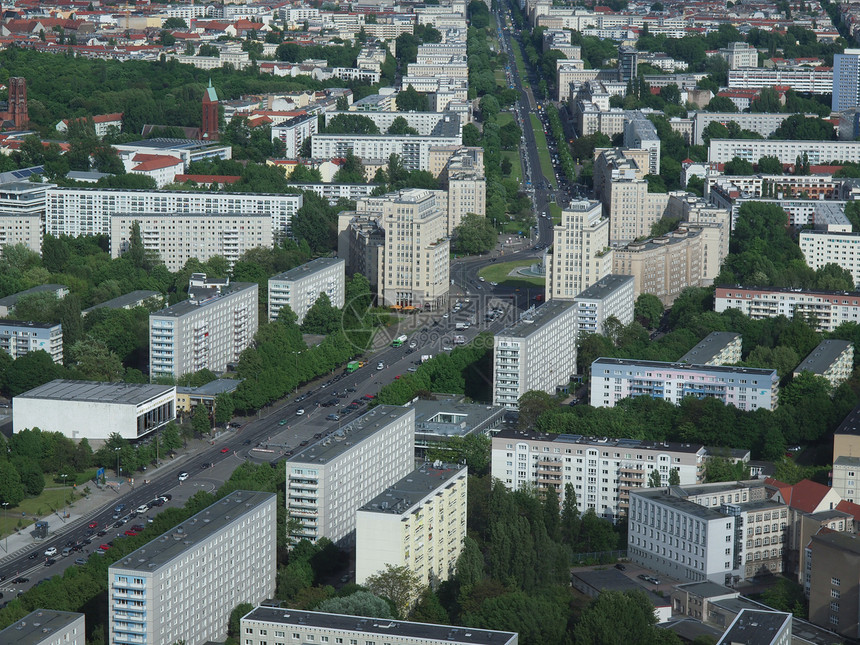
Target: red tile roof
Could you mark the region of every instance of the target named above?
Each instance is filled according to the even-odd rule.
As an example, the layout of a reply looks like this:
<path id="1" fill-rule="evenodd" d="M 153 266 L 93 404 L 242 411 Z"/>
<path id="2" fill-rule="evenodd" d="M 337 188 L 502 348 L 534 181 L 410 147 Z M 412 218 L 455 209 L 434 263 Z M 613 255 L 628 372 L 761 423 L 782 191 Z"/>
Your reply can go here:
<path id="1" fill-rule="evenodd" d="M 850 502 L 846 500 L 842 500 L 836 505 L 836 510 L 846 513 L 852 516 L 855 521 L 860 521 L 860 505 Z"/>
<path id="2" fill-rule="evenodd" d="M 181 159 L 172 156 L 152 155 L 146 155 L 154 158 L 146 160 L 134 167 L 132 170 L 137 171 L 146 172 L 170 167 L 183 164 Z M 143 155 L 136 155 L 135 159 L 139 156 Z"/>
<path id="3" fill-rule="evenodd" d="M 786 488 L 779 487 L 783 498 L 790 507 L 806 513 L 813 513 L 826 495 L 832 490 L 830 487 L 805 479 L 790 487 Z"/>

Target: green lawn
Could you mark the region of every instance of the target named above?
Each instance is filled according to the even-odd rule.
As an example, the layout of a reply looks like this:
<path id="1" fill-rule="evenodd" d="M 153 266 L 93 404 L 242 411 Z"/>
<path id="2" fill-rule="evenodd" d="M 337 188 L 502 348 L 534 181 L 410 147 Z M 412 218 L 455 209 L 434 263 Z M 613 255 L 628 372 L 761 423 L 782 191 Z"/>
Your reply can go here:
<path id="1" fill-rule="evenodd" d="M 508 275 L 511 271 L 517 268 L 529 266 L 535 262 L 531 260 L 497 263 L 483 269 L 479 273 L 480 276 L 485 278 L 487 282 L 496 282 L 505 286 L 521 288 L 542 287 L 545 285 L 545 279 L 519 276 L 515 277 Z"/>
<path id="2" fill-rule="evenodd" d="M 555 174 L 550 155 L 546 138 L 542 124 L 537 116 L 533 113 L 529 115 L 537 146 L 541 169 L 543 175 L 555 189 L 557 187 Z"/>
<path id="3" fill-rule="evenodd" d="M 518 151 L 502 151 L 501 155 L 507 158 L 511 161 L 512 169 L 511 173 L 509 177 L 521 185 L 522 183 L 522 172 L 520 155 Z"/>
<path id="4" fill-rule="evenodd" d="M 0 537 L 11 533 L 15 527 L 22 529 L 32 524 L 35 520 L 40 519 L 64 507 L 69 499 L 76 499 L 81 496 L 75 494 L 71 487 L 46 489 L 38 496 L 24 499 L 17 507 L 9 507 L 7 513 L 0 514 Z"/>
<path id="5" fill-rule="evenodd" d="M 512 113 L 508 111 L 502 111 L 496 116 L 496 121 L 500 129 L 510 123 L 514 122 L 514 117 Z"/>
<path id="6" fill-rule="evenodd" d="M 529 88 L 531 87 L 529 82 L 524 61 L 519 44 L 515 39 L 511 39 L 514 55 L 520 79 L 524 88 Z"/>
<path id="7" fill-rule="evenodd" d="M 561 207 L 556 203 L 549 203 L 549 209 L 550 213 L 553 219 L 553 225 L 561 225 Z"/>

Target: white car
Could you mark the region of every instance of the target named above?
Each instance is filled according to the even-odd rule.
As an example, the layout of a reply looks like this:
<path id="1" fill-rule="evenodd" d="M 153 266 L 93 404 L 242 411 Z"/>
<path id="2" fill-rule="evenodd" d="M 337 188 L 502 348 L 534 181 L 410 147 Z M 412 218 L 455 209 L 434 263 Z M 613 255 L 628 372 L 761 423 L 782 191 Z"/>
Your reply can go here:
<path id="1" fill-rule="evenodd" d="M 189 476 L 187 472 L 181 472 L 178 476 L 178 481 L 183 482 L 188 479 Z"/>
<path id="2" fill-rule="evenodd" d="M 481 276 L 478 278 L 480 282 L 484 282 L 487 280 L 482 276 Z"/>
<path id="3" fill-rule="evenodd" d="M 58 552 L 56 548 L 54 547 L 49 547 L 43 554 L 47 557 L 51 557 L 56 556 Z"/>
<path id="4" fill-rule="evenodd" d="M 296 414 L 297 416 L 301 416 L 305 414 L 305 410 L 302 408 L 301 408 L 297 410 Z"/>
<path id="5" fill-rule="evenodd" d="M 417 342 L 413 341 L 409 344 L 409 348 L 411 349 L 415 349 L 417 346 Z"/>
<path id="6" fill-rule="evenodd" d="M 139 514 L 145 513 L 149 510 L 149 506 L 146 504 L 142 504 L 137 508 L 136 512 Z"/>
<path id="7" fill-rule="evenodd" d="M 447 319 L 449 316 L 449 314 L 448 313 L 444 313 L 442 316 L 443 319 Z"/>
<path id="8" fill-rule="evenodd" d="M 379 371 L 384 369 L 384 363 L 382 362 L 378 362 L 376 369 Z"/>

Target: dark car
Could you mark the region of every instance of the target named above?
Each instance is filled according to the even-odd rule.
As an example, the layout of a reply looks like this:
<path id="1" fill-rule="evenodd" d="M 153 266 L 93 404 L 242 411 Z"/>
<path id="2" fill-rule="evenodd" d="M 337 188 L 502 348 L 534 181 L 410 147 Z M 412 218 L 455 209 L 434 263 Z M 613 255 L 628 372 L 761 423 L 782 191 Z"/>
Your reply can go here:
<path id="1" fill-rule="evenodd" d="M 139 524 L 135 524 L 129 529 L 136 532 L 140 532 L 144 530 L 144 526 Z"/>
<path id="2" fill-rule="evenodd" d="M 46 560 L 44 566 L 46 567 L 51 566 L 56 563 L 56 559 L 52 558 L 50 558 Z"/>
<path id="3" fill-rule="evenodd" d="M 102 537 L 106 535 L 107 533 L 107 531 L 103 529 L 99 531 L 98 530 L 97 536 Z"/>
<path id="4" fill-rule="evenodd" d="M 167 502 L 172 500 L 172 495 L 167 493 L 164 494 L 159 497 L 166 502 Z"/>
<path id="5" fill-rule="evenodd" d="M 38 552 L 33 552 L 35 553 L 31 553 L 28 557 L 28 559 L 35 559 L 40 556 Z"/>
<path id="6" fill-rule="evenodd" d="M 29 582 L 29 578 L 25 577 L 18 577 L 10 581 L 14 584 L 23 584 Z"/>
<path id="7" fill-rule="evenodd" d="M 211 462 L 205 462 L 202 464 L 202 468 L 205 469 L 209 468 L 213 465 L 212 464 Z"/>
<path id="8" fill-rule="evenodd" d="M 615 568 L 622 571 L 626 570 L 626 566 L 620 563 L 615 564 Z"/>

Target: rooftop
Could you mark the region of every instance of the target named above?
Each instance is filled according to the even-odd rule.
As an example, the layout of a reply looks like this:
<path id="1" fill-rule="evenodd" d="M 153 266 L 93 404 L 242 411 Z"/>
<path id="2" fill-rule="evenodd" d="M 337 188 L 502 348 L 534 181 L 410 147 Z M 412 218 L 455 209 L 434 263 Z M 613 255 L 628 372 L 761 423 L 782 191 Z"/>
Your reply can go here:
<path id="1" fill-rule="evenodd" d="M 321 257 L 313 260 L 294 268 L 271 277 L 270 280 L 289 281 L 294 281 L 309 276 L 315 272 L 324 270 L 339 265 L 345 266 L 345 260 L 341 258 L 331 257 Z"/>
<path id="2" fill-rule="evenodd" d="M 239 384 L 242 382 L 241 379 L 216 379 L 208 383 L 197 387 L 177 387 L 177 393 L 190 394 L 200 396 L 216 396 L 223 393 L 229 393 L 235 391 Z"/>
<path id="3" fill-rule="evenodd" d="M 858 405 L 844 419 L 836 430 L 834 434 L 843 434 L 860 435 L 860 405 Z"/>
<path id="4" fill-rule="evenodd" d="M 174 391 L 174 387 L 162 385 L 115 382 L 98 382 L 57 379 L 18 395 L 15 399 L 25 398 L 30 399 L 44 399 L 60 401 L 92 402 L 131 405 L 137 405 Z"/>
<path id="5" fill-rule="evenodd" d="M 589 586 L 599 591 L 643 591 L 655 607 L 664 607 L 670 605 L 670 599 L 662 597 L 653 592 L 644 588 L 617 569 L 611 568 L 600 570 L 585 570 L 572 573 L 572 577 L 577 578 Z"/>
<path id="6" fill-rule="evenodd" d="M 142 148 L 146 148 L 162 150 L 202 150 L 212 146 L 211 142 L 202 142 L 197 140 L 193 140 L 173 138 L 153 138 L 151 139 L 136 141 L 126 144 L 121 144 L 117 147 Z"/>
<path id="7" fill-rule="evenodd" d="M 403 639 L 448 641 L 453 644 L 500 645 L 516 642 L 518 636 L 514 633 L 454 626 L 360 617 L 318 612 L 268 607 L 257 607 L 242 618 L 248 620 L 299 626 L 321 628 L 346 632 L 356 632 L 363 636 L 370 634 L 378 634 L 389 635 Z"/>
<path id="8" fill-rule="evenodd" d="M 717 331 L 709 334 L 693 348 L 680 358 L 679 362 L 694 364 L 704 364 L 712 360 L 722 351 L 731 344 L 742 337 L 740 334 L 732 332 L 721 332 Z"/>
<path id="9" fill-rule="evenodd" d="M 726 515 L 712 508 L 706 507 L 684 499 L 667 494 L 665 486 L 660 488 L 636 489 L 630 491 L 631 496 L 643 497 L 662 505 L 672 507 L 677 511 L 689 515 L 694 516 L 705 521 L 723 519 Z"/>
<path id="10" fill-rule="evenodd" d="M 519 322 L 496 333 L 495 337 L 516 337 L 523 338 L 534 334 L 544 326 L 552 322 L 558 317 L 575 307 L 575 301 L 551 300 L 536 308 L 527 310 L 520 317 Z"/>
<path id="11" fill-rule="evenodd" d="M 457 465 L 438 462 L 430 463 L 426 462 L 419 467 L 375 497 L 358 509 L 359 511 L 402 515 L 410 512 L 414 512 L 424 499 L 434 494 L 436 490 L 444 486 L 450 481 L 467 475 L 467 467 L 463 465 Z"/>
<path id="12" fill-rule="evenodd" d="M 576 301 L 587 300 L 600 300 L 613 293 L 629 283 L 633 283 L 635 277 L 626 275 L 611 274 L 593 284 L 578 294 L 575 299 Z"/>
<path id="13" fill-rule="evenodd" d="M 696 453 L 704 449 L 701 444 L 687 444 L 668 442 L 659 442 L 635 439 L 599 437 L 581 435 L 541 433 L 529 430 L 521 430 L 504 427 L 499 432 L 494 434 L 493 438 L 504 439 L 546 441 L 551 442 L 621 448 L 684 452 Z"/>
<path id="14" fill-rule="evenodd" d="M 795 368 L 794 373 L 798 374 L 804 371 L 808 371 L 818 375 L 823 375 L 843 353 L 850 348 L 853 348 L 853 343 L 843 340 L 829 339 L 823 341 Z"/>
<path id="15" fill-rule="evenodd" d="M 750 368 L 739 367 L 694 365 L 690 364 L 642 360 L 600 357 L 595 360 L 593 364 L 639 367 L 650 367 L 656 369 L 669 369 L 687 371 L 712 371 L 730 374 L 746 374 L 762 376 L 776 376 L 776 370 L 772 369 Z"/>
<path id="16" fill-rule="evenodd" d="M 829 291 L 805 289 L 786 287 L 765 287 L 738 285 L 715 285 L 717 290 L 722 289 L 745 291 L 752 291 L 774 293 L 794 293 L 800 295 L 842 296 L 849 296 L 853 298 L 860 298 L 860 292 L 856 291 Z"/>
<path id="17" fill-rule="evenodd" d="M 37 293 L 67 291 L 68 287 L 64 285 L 56 284 L 44 284 L 10 295 L 0 299 L 0 307 L 14 307 L 18 299 L 23 296 Z"/>
<path id="18" fill-rule="evenodd" d="M 81 312 L 86 314 L 98 309 L 104 308 L 113 309 L 122 309 L 143 301 L 150 298 L 160 298 L 161 294 L 157 291 L 145 290 L 137 290 L 118 297 L 95 305 Z"/>
<path id="19" fill-rule="evenodd" d="M 238 490 L 233 492 L 156 538 L 111 565 L 111 569 L 151 572 L 161 567 L 190 550 L 245 514 L 253 513 L 261 505 L 276 497 L 273 493 Z"/>
<path id="20" fill-rule="evenodd" d="M 371 409 L 353 421 L 343 426 L 326 437 L 300 451 L 288 459 L 288 463 L 304 463 L 325 464 L 335 459 L 370 437 L 383 427 L 398 420 L 404 416 L 409 415 L 414 419 L 414 411 L 410 408 L 386 405 L 381 405 Z"/>
<path id="21" fill-rule="evenodd" d="M 51 323 L 31 321 L 25 321 L 6 319 L 2 319 L 0 322 L 0 327 L 19 327 L 41 329 L 49 329 L 60 326 L 60 323 Z"/>
<path id="22" fill-rule="evenodd" d="M 171 317 L 178 318 L 204 307 L 223 301 L 227 297 L 251 289 L 258 289 L 258 283 L 236 282 L 226 286 L 218 293 L 204 300 L 192 300 L 191 298 L 150 314 L 151 317 L 162 318 Z"/>
<path id="23" fill-rule="evenodd" d="M 433 400 L 419 399 L 410 406 L 415 410 L 416 428 L 416 434 L 420 434 L 440 436 L 463 436 L 477 429 L 483 430 L 488 424 L 504 416 L 506 410 L 500 406 L 465 402 L 462 395 L 440 394 Z"/>
<path id="24" fill-rule="evenodd" d="M 724 596 L 729 596 L 736 597 L 740 592 L 723 585 L 709 581 L 701 581 L 699 582 L 694 582 L 677 585 L 677 589 L 690 593 L 703 598 L 712 598 Z"/>
<path id="25" fill-rule="evenodd" d="M 44 609 L 36 609 L 21 619 L 13 623 L 6 628 L 0 631 L 0 643 L 14 643 L 18 645 L 36 645 L 51 637 L 50 634 L 54 634 L 66 628 L 77 620 L 83 618 L 84 614 L 80 613 L 59 611 Z"/>
<path id="26" fill-rule="evenodd" d="M 748 609 L 743 609 L 737 616 L 729 628 L 723 635 L 718 644 L 744 643 L 746 645 L 770 645 L 776 641 L 776 637 L 786 630 L 791 630 L 792 614 L 784 612 Z"/>

